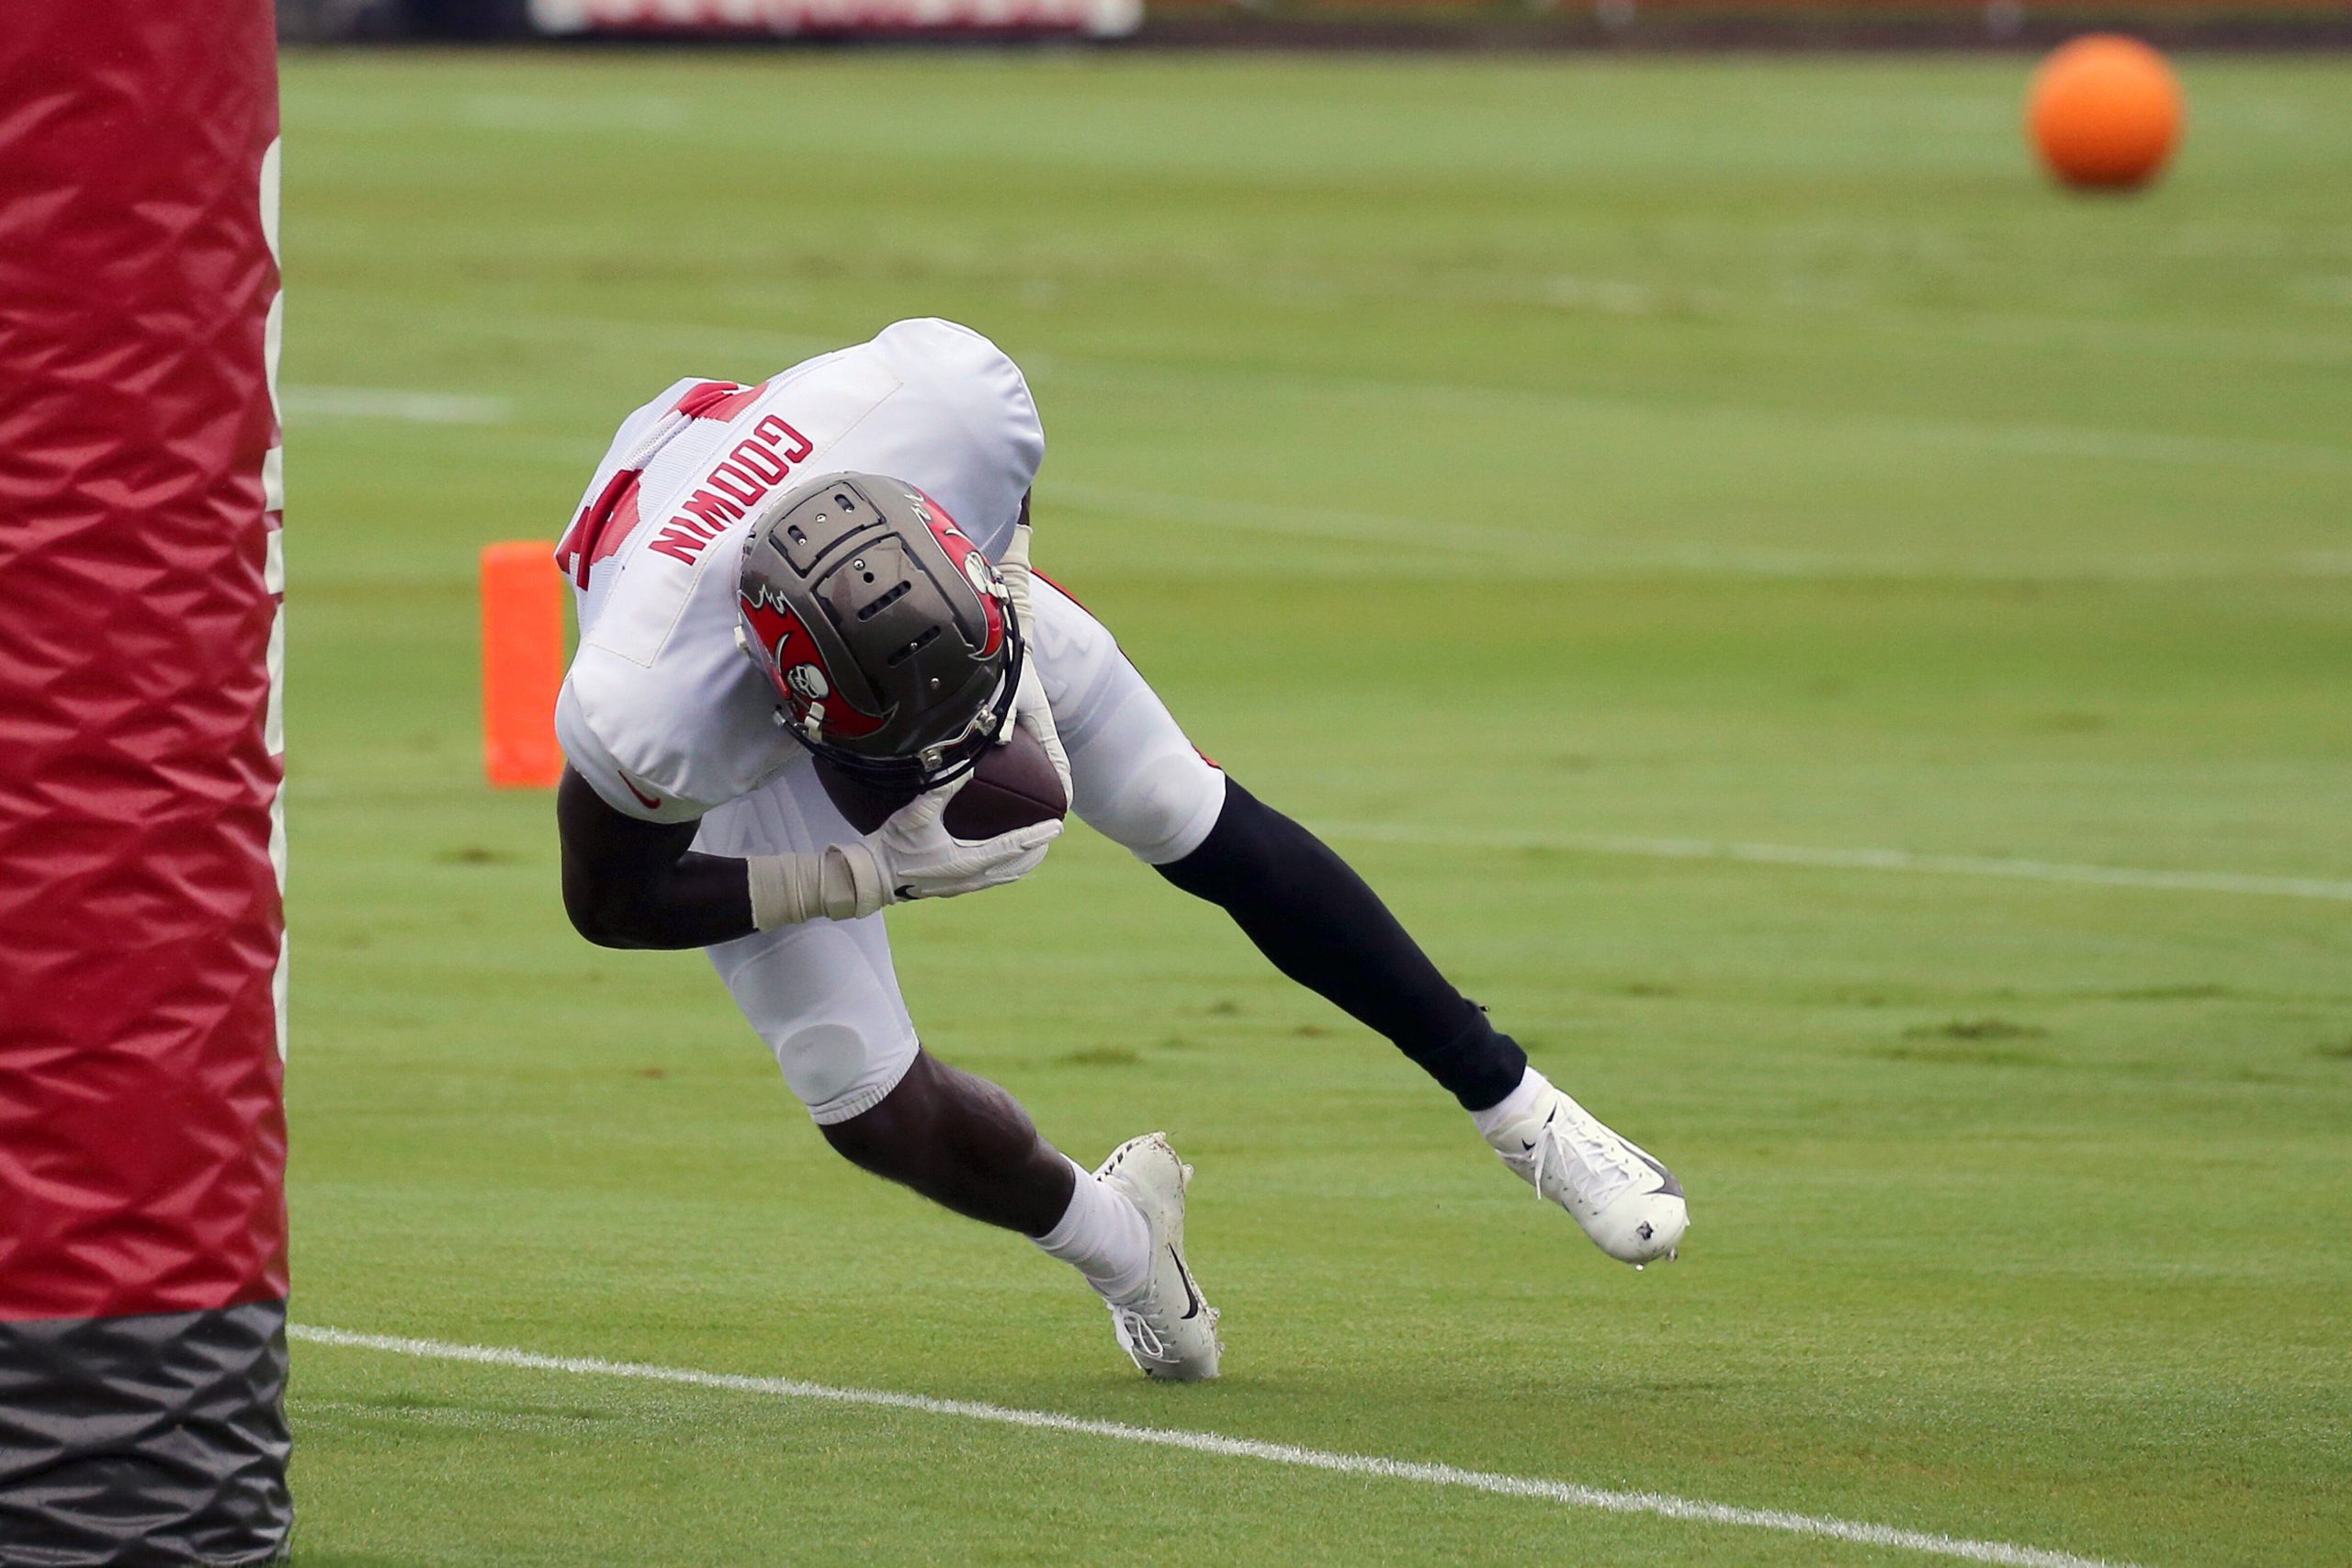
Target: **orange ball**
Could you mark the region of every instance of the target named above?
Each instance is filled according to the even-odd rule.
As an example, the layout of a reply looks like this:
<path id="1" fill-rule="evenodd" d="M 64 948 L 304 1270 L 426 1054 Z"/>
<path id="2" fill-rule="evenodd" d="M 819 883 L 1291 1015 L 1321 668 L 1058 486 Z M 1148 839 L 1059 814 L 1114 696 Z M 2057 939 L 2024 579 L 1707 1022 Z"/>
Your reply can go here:
<path id="1" fill-rule="evenodd" d="M 2028 94 L 2027 118 L 2030 134 L 2044 163 L 2059 179 L 2077 187 L 2129 188 L 2144 183 L 2165 164 L 2179 138 L 2183 101 L 2177 79 L 2162 54 L 2139 40 L 2117 35 L 2093 34 L 2075 39 L 2053 51 L 2035 73 Z"/>

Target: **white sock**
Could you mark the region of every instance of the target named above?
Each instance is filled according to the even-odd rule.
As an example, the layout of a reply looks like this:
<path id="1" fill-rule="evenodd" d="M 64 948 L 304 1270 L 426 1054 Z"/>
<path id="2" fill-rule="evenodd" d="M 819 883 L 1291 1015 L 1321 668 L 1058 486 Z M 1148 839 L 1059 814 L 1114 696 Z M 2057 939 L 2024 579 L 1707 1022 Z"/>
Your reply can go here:
<path id="1" fill-rule="evenodd" d="M 1141 1213 L 1131 1201 L 1072 1160 L 1076 1179 L 1069 1206 L 1055 1227 L 1033 1240 L 1045 1253 L 1074 1265 L 1098 1292 L 1114 1302 L 1132 1297 L 1147 1285 L 1152 1262 L 1148 1227 Z"/>
<path id="2" fill-rule="evenodd" d="M 1502 1130 L 1528 1116 L 1552 1089 L 1551 1083 L 1538 1071 L 1531 1066 L 1526 1068 L 1519 1085 L 1498 1104 L 1471 1113 L 1479 1132 L 1491 1143 Z"/>

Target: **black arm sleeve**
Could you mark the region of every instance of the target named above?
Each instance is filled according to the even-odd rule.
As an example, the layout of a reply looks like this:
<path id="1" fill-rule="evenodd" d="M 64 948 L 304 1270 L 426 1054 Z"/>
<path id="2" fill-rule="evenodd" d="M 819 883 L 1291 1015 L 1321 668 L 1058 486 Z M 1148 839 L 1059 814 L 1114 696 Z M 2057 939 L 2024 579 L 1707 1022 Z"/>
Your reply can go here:
<path id="1" fill-rule="evenodd" d="M 696 823 L 651 824 L 614 810 L 575 772 L 567 768 L 559 785 L 557 800 L 563 903 L 575 928 L 592 942 L 617 948 L 675 949 L 706 946 L 750 934 L 753 931 L 746 862 L 691 852 Z"/>

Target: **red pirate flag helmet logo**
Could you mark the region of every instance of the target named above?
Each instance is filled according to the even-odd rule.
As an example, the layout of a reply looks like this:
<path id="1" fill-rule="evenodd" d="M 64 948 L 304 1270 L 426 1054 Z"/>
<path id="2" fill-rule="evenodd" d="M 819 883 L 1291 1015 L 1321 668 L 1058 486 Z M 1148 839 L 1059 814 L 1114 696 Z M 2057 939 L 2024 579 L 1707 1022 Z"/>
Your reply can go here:
<path id="1" fill-rule="evenodd" d="M 823 649 L 794 609 L 775 602 L 763 584 L 738 593 L 743 646 L 764 673 L 788 710 L 794 729 L 850 739 L 872 735 L 883 723 L 879 716 L 863 712 L 840 696 Z"/>

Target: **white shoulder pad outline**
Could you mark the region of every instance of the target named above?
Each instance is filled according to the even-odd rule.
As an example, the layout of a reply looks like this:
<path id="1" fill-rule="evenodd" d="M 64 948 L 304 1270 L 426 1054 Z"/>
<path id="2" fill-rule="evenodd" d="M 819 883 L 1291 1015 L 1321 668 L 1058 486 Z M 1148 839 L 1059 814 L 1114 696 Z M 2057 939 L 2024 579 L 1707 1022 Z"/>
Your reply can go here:
<path id="1" fill-rule="evenodd" d="M 895 321 L 876 334 L 870 346 L 887 353 L 901 378 L 921 380 L 976 448 L 986 452 L 1007 439 L 1020 494 L 1032 491 L 1046 450 L 1046 438 L 1033 393 L 1019 365 L 992 340 L 971 327 L 940 317 L 919 317 Z M 1005 516 L 958 519 L 976 539 L 995 539 L 1017 521 L 1017 511 Z"/>
<path id="2" fill-rule="evenodd" d="M 971 384 L 993 384 L 1031 423 L 1038 423 L 1035 401 L 1021 367 L 997 343 L 977 330 L 944 318 L 924 317 L 903 320 L 885 328 L 874 340 L 875 345 L 897 348 L 902 343 L 916 354 L 918 365 L 951 373 L 962 372 Z"/>

